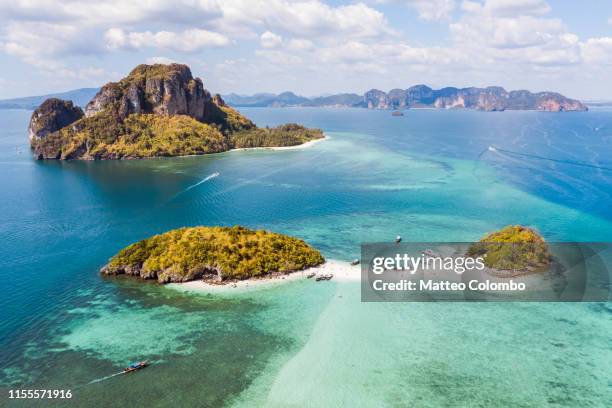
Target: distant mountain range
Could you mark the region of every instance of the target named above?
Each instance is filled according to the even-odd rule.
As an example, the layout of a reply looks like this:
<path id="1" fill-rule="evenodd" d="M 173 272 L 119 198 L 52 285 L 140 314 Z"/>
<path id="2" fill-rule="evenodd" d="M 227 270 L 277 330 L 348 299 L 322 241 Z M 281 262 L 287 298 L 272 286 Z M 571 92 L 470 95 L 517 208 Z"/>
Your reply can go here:
<path id="1" fill-rule="evenodd" d="M 363 95 L 353 94 L 348 93 L 314 98 L 309 98 L 297 95 L 291 92 L 284 92 L 280 94 L 264 93 L 260 93 L 249 96 L 235 94 L 221 95 L 228 104 L 238 107 L 272 107 L 315 106 L 360 107 L 364 99 Z"/>
<path id="2" fill-rule="evenodd" d="M 233 106 L 240 106 L 245 107 L 249 106 L 254 107 L 276 107 L 301 106 L 309 101 L 308 98 L 296 95 L 291 92 L 284 92 L 280 94 L 264 93 L 260 93 L 249 96 L 239 95 L 234 93 L 227 95 L 222 95 L 225 101 L 228 97 L 232 102 L 225 102 Z"/>
<path id="3" fill-rule="evenodd" d="M 86 105 L 95 95 L 98 92 L 99 88 L 82 88 L 65 92 L 38 96 L 33 96 L 9 99 L 0 100 L 0 109 L 34 109 L 42 104 L 47 98 L 56 98 L 66 100 L 71 100 L 76 105 L 84 108 Z"/>
<path id="4" fill-rule="evenodd" d="M 558 93 L 552 92 L 532 93 L 526 90 L 508 91 L 501 87 L 495 86 L 484 88 L 462 88 L 448 87 L 436 90 L 424 85 L 418 85 L 405 89 L 394 89 L 388 92 L 373 89 L 362 95 L 351 93 L 340 94 L 322 97 L 308 98 L 289 92 L 285 92 L 278 95 L 267 93 L 257 94 L 250 96 L 231 94 L 222 96 L 228 104 L 238 107 L 280 107 L 303 106 L 338 107 L 357 107 L 375 109 L 440 108 L 444 109 L 455 108 L 464 108 L 488 111 L 519 110 L 564 111 L 582 111 L 587 110 L 587 106 L 577 100 L 568 98 Z"/>
<path id="5" fill-rule="evenodd" d="M 222 96 L 226 103 L 235 107 L 346 107 L 378 109 L 441 108 L 439 109 L 463 108 L 487 111 L 520 110 L 563 111 L 587 111 L 587 105 L 554 92 L 543 92 L 533 93 L 527 90 L 509 91 L 497 86 L 482 88 L 471 87 L 465 88 L 448 87 L 436 90 L 424 85 L 417 85 L 406 89 L 394 89 L 388 92 L 373 89 L 362 95 L 354 93 L 347 93 L 310 98 L 298 95 L 292 92 L 284 92 L 280 94 L 260 93 L 249 96 L 232 93 Z M 99 88 L 83 88 L 61 93 L 46 95 L 0 100 L 0 109 L 34 109 L 46 99 L 52 97 L 73 101 L 78 106 L 84 107 L 96 94 Z"/>

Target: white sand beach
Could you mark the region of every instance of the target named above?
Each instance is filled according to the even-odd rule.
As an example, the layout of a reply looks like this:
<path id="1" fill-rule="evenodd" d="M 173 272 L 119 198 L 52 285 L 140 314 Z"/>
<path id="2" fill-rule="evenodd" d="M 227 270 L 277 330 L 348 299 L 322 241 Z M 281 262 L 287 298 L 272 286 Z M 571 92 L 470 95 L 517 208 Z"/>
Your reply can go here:
<path id="1" fill-rule="evenodd" d="M 316 267 L 284 275 L 231 282 L 224 284 L 215 285 L 199 280 L 182 283 L 172 283 L 165 286 L 179 290 L 203 292 L 206 293 L 241 292 L 280 284 L 301 279 L 307 279 L 308 274 L 315 273 L 315 277 L 310 278 L 314 284 L 316 276 L 322 275 L 333 274 L 333 281 L 359 281 L 361 276 L 361 270 L 360 265 L 352 265 L 348 262 L 335 260 L 328 260 L 323 265 Z"/>
<path id="2" fill-rule="evenodd" d="M 330 136 L 324 135 L 324 137 L 319 139 L 312 140 L 299 145 L 291 146 L 267 147 L 261 147 L 241 148 L 237 148 L 229 150 L 230 152 L 235 151 L 239 151 L 262 150 L 271 150 L 275 151 L 288 150 L 292 150 L 305 149 L 311 147 L 315 144 L 322 141 L 329 139 Z"/>
<path id="3" fill-rule="evenodd" d="M 303 149 L 311 147 L 315 144 L 324 140 L 328 139 L 328 136 L 324 136 L 323 138 L 312 140 L 302 144 L 293 146 L 272 147 L 269 149 L 276 150 L 290 150 Z"/>

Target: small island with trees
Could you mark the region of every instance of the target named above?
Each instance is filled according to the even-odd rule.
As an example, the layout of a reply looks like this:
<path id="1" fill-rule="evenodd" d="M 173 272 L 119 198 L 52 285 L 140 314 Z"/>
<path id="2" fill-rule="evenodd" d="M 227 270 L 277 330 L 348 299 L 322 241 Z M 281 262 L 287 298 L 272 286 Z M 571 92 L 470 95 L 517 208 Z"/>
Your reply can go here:
<path id="1" fill-rule="evenodd" d="M 200 226 L 175 229 L 137 242 L 121 250 L 100 270 L 103 275 L 130 275 L 145 279 L 157 280 L 159 283 L 184 282 L 201 279 L 211 283 L 222 284 L 239 280 L 268 277 L 283 275 L 321 265 L 326 261 L 318 250 L 314 249 L 302 240 L 288 236 L 263 230 L 252 230 L 241 226 L 225 227 L 210 227 Z"/>
<path id="2" fill-rule="evenodd" d="M 223 152 L 234 148 L 295 146 L 325 137 L 320 129 L 309 129 L 297 124 L 288 124 L 273 128 L 258 128 L 253 122 L 225 103 L 218 94 L 213 96 L 204 88 L 202 80 L 193 77 L 188 66 L 180 64 L 141 64 L 120 81 L 105 84 L 87 105 L 84 111 L 71 102 L 53 98 L 46 100 L 33 112 L 28 129 L 31 147 L 37 159 L 85 160 L 124 159 L 194 155 Z"/>
<path id="3" fill-rule="evenodd" d="M 471 245 L 466 255 L 470 257 L 483 257 L 485 265 L 490 268 L 490 272 L 499 277 L 512 277 L 546 271 L 551 261 L 551 253 L 548 245 L 540 234 L 531 228 L 518 225 L 509 225 L 498 231 L 487 234 L 478 242 Z"/>

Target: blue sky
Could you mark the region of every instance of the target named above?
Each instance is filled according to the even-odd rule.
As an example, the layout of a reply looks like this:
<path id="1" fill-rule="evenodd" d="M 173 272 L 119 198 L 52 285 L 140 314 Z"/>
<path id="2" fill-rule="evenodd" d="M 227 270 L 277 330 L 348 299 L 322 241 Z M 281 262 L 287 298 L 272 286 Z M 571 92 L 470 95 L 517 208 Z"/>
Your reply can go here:
<path id="1" fill-rule="evenodd" d="M 581 99 L 612 99 L 612 1 L 602 0 L 569 1 L 537 0 L 367 0 L 358 2 L 330 0 L 150 0 L 131 2 L 120 0 L 92 1 L 58 0 L 0 0 L 0 98 L 42 94 L 83 87 L 97 86 L 124 76 L 138 63 L 175 61 L 188 64 L 212 92 L 245 94 L 291 90 L 307 96 L 344 92 L 363 92 L 373 87 L 386 90 L 424 83 L 433 87 L 502 85 L 508 89 L 553 90 Z"/>

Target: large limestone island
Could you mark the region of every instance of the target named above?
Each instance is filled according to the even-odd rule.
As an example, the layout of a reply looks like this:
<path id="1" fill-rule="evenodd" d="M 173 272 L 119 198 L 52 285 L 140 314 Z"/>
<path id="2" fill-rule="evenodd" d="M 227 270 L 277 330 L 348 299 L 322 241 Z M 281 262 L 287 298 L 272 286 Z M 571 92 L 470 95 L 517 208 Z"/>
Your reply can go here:
<path id="1" fill-rule="evenodd" d="M 101 273 L 107 275 L 131 275 L 146 279 L 156 279 L 159 283 L 184 282 L 199 279 L 220 283 L 289 273 L 320 265 L 325 261 L 318 251 L 299 239 L 263 230 L 252 230 L 238 226 L 232 227 L 193 227 L 176 229 L 135 243 L 122 250 L 110 260 L 108 264 L 101 269 Z"/>
<path id="2" fill-rule="evenodd" d="M 212 96 L 199 78 L 193 78 L 188 66 L 180 64 L 165 64 L 138 65 L 125 79 L 104 85 L 86 107 L 84 112 L 69 101 L 49 99 L 42 103 L 33 113 L 28 130 L 32 149 L 37 159 L 126 159 L 168 156 L 195 155 L 221 152 L 236 148 L 293 146 L 324 137 L 319 129 L 308 129 L 295 123 L 272 128 L 258 128 L 254 123 L 226 104 L 219 95 Z"/>
<path id="3" fill-rule="evenodd" d="M 467 256 L 472 257 L 483 257 L 485 265 L 489 268 L 491 273 L 500 277 L 512 277 L 537 272 L 544 272 L 551 263 L 551 255 L 549 247 L 541 235 L 531 228 L 518 225 L 509 225 L 500 230 L 486 235 L 478 242 L 474 244 L 468 249 Z"/>

